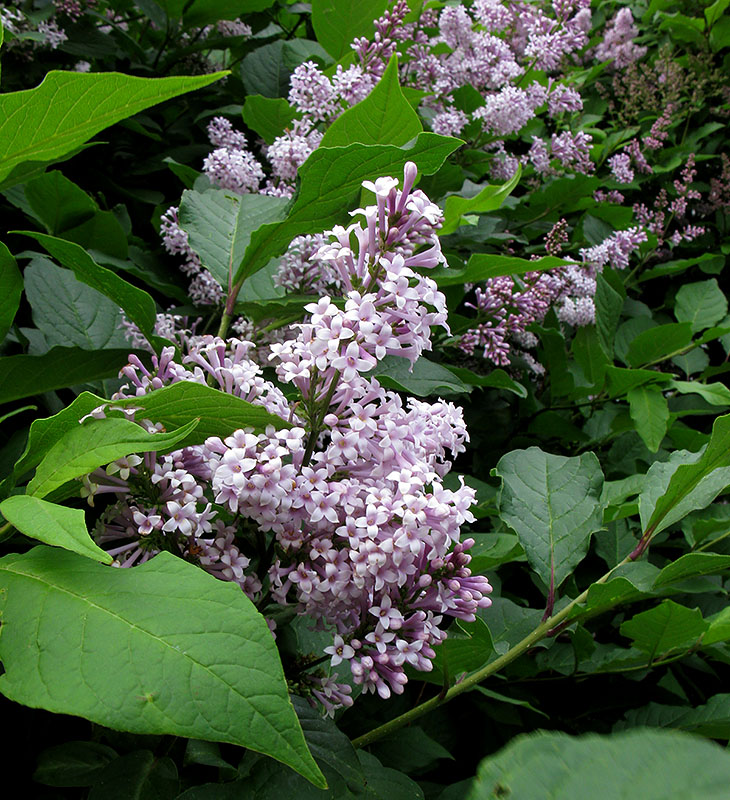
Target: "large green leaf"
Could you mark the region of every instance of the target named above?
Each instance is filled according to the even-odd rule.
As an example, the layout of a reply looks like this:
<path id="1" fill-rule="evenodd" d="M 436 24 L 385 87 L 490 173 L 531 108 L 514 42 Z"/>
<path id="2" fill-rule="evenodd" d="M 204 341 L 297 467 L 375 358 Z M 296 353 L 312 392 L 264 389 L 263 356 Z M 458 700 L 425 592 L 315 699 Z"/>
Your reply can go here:
<path id="1" fill-rule="evenodd" d="M 2 295 L 2 302 L 0 302 L 0 342 L 4 339 L 13 322 L 20 303 L 23 287 L 23 279 L 14 258 L 6 246 L 0 241 L 0 291 Z"/>
<path id="2" fill-rule="evenodd" d="M 616 278 L 615 274 L 607 269 L 596 277 L 596 291 L 594 297 L 594 301 L 596 312 L 596 329 L 601 346 L 609 361 L 613 362 L 614 348 L 614 339 L 623 306 L 625 292 L 621 280 Z"/>
<path id="3" fill-rule="evenodd" d="M 674 456 L 669 462 L 653 464 L 647 475 L 647 481 L 639 499 L 639 505 L 643 529 L 652 528 L 655 532 L 659 532 L 696 509 L 706 507 L 730 482 L 730 414 L 715 419 L 710 441 L 703 452 L 695 454 L 687 453 Z"/>
<path id="4" fill-rule="evenodd" d="M 503 481 L 498 500 L 501 518 L 517 533 L 530 564 L 547 586 L 554 585 L 556 589 L 586 555 L 591 535 L 602 528 L 602 507 L 600 501 L 603 476 L 598 460 L 592 452 L 571 458 L 546 453 L 535 446 L 524 450 L 512 451 L 501 458 L 494 471 Z"/>
<path id="5" fill-rule="evenodd" d="M 112 557 L 93 542 L 89 535 L 85 521 L 85 513 L 81 510 L 64 507 L 27 495 L 15 495 L 0 503 L 0 514 L 19 531 L 25 535 L 50 545 L 64 548 L 96 561 L 100 561 L 107 564 L 112 562 Z"/>
<path id="6" fill-rule="evenodd" d="M 289 201 L 284 198 L 255 194 L 238 195 L 225 190 L 210 190 L 203 193 L 192 190 L 183 192 L 179 216 L 181 228 L 186 231 L 191 248 L 198 254 L 202 263 L 225 290 L 229 288 L 231 278 L 241 262 L 253 232 L 263 224 L 275 222 L 282 218 Z"/>
<path id="7" fill-rule="evenodd" d="M 638 432 L 648 449 L 652 452 L 657 452 L 666 433 L 669 420 L 669 411 L 667 401 L 660 387 L 653 385 L 642 385 L 630 389 L 627 394 L 630 408 L 630 414 Z"/>
<path id="8" fill-rule="evenodd" d="M 422 397 L 446 393 L 465 393 L 471 391 L 471 387 L 465 383 L 450 370 L 441 365 L 424 358 L 419 358 L 412 367 L 407 359 L 397 356 L 387 356 L 378 363 L 372 375 L 386 388 L 407 392 Z"/>
<path id="9" fill-rule="evenodd" d="M 42 498 L 68 481 L 89 473 L 98 467 L 134 453 L 153 451 L 165 452 L 183 440 L 195 429 L 200 420 L 194 419 L 174 431 L 150 434 L 143 427 L 127 420 L 107 418 L 103 419 L 90 419 L 67 432 L 50 448 L 39 464 L 34 477 L 28 485 L 27 493 Z"/>
<path id="10" fill-rule="evenodd" d="M 3 626 L 0 654 L 6 672 L 0 678 L 0 691 L 14 701 L 59 713 L 75 714 L 110 727 L 133 732 L 165 734 L 237 744 L 268 755 L 290 766 L 321 787 L 325 780 L 308 751 L 288 695 L 275 644 L 265 621 L 237 585 L 224 582 L 165 552 L 136 569 L 112 569 L 67 552 L 39 546 L 28 553 L 0 559 L 0 573 Z"/>
<path id="11" fill-rule="evenodd" d="M 540 732 L 518 737 L 496 754 L 481 761 L 473 787 L 465 800 L 536 800 L 540 798 L 553 798 L 561 800 L 585 800 L 590 797 L 605 800 L 624 800 L 631 798 L 646 800 L 725 800 L 730 779 L 730 754 L 715 744 L 685 733 L 637 728 L 620 734 L 572 737 L 560 732 Z"/>
<path id="12" fill-rule="evenodd" d="M 728 304 L 727 299 L 715 279 L 681 285 L 677 293 L 675 303 L 675 315 L 678 321 L 690 323 L 693 333 L 708 328 L 722 320 L 728 314 Z"/>
<path id="13" fill-rule="evenodd" d="M 130 346 L 120 326 L 120 307 L 100 292 L 77 279 L 72 271 L 57 266 L 46 258 L 35 258 L 24 270 L 26 296 L 31 305 L 35 325 L 43 334 L 49 346 L 73 346 L 88 350 Z"/>
<path id="14" fill-rule="evenodd" d="M 345 146 L 357 142 L 365 144 L 391 144 L 399 146 L 406 144 L 423 130 L 419 117 L 405 98 L 401 90 L 398 78 L 398 59 L 395 53 L 391 58 L 387 68 L 379 82 L 365 99 L 346 111 L 332 123 L 325 133 L 320 146 L 325 147 Z"/>
<path id="15" fill-rule="evenodd" d="M 78 279 L 107 297 L 124 310 L 129 320 L 135 323 L 148 339 L 153 338 L 153 331 L 156 320 L 156 309 L 154 300 L 148 293 L 132 285 L 107 268 L 101 266 L 78 244 L 48 235 L 34 232 L 22 232 L 35 239 L 55 258 L 65 267 L 71 270 Z"/>
<path id="16" fill-rule="evenodd" d="M 113 212 L 100 210 L 96 202 L 79 187 L 58 171 L 51 171 L 32 179 L 23 187 L 25 199 L 37 218 L 45 226 L 47 233 L 75 242 L 88 250 L 93 249 L 120 258 L 126 258 L 128 253 L 127 236 Z"/>
<path id="17" fill-rule="evenodd" d="M 726 386 L 718 382 L 710 384 L 704 384 L 699 381 L 673 381 L 667 385 L 668 389 L 676 391 L 682 394 L 699 394 L 704 400 L 712 405 L 730 405 L 730 389 Z"/>
<path id="18" fill-rule="evenodd" d="M 191 77 L 143 78 L 114 73 L 88 73 L 50 71 L 37 88 L 0 95 L 0 181 L 4 180 L 20 164 L 31 161 L 47 161 L 60 158 L 105 128 L 148 107 L 192 90 L 206 86 L 228 74 L 223 72 Z"/>
<path id="19" fill-rule="evenodd" d="M 730 569 L 730 555 L 722 555 L 711 553 L 698 552 L 696 553 L 688 553 L 682 556 L 662 569 L 654 583 L 654 588 L 661 588 L 676 582 L 685 580 L 689 578 L 723 572 Z"/>
<path id="20" fill-rule="evenodd" d="M 435 280 L 440 287 L 483 281 L 494 277 L 510 275 L 520 275 L 533 271 L 540 271 L 565 266 L 568 262 L 558 257 L 548 256 L 533 261 L 516 257 L 494 254 L 476 253 L 471 256 L 463 269 L 451 269 L 443 267 L 429 271 L 429 276 Z"/>
<path id="21" fill-rule="evenodd" d="M 454 231 L 463 223 L 463 215 L 485 213 L 499 209 L 504 201 L 511 193 L 518 184 L 521 176 L 521 165 L 510 180 L 500 185 L 486 185 L 474 197 L 463 197 L 457 194 L 446 198 L 444 209 L 444 222 L 442 227 L 439 231 L 440 236 L 448 235 Z"/>
<path id="22" fill-rule="evenodd" d="M 129 349 L 110 349 L 90 351 L 74 347 L 54 347 L 49 352 L 39 356 L 19 355 L 0 358 L 0 374 L 3 378 L 0 388 L 0 403 L 37 395 L 49 391 L 99 379 L 117 377 L 119 371 L 128 361 Z"/>
<path id="23" fill-rule="evenodd" d="M 260 95 L 249 95 L 245 101 L 243 109 L 243 119 L 246 125 L 257 133 L 268 145 L 272 144 L 275 138 L 283 133 L 299 115 L 285 98 L 271 98 Z"/>
<path id="24" fill-rule="evenodd" d="M 356 37 L 365 36 L 369 38 L 373 35 L 373 21 L 383 13 L 388 5 L 387 0 L 371 0 L 365 3 L 354 0 L 312 0 L 312 23 L 317 39 L 334 59 L 339 59 L 350 51 L 350 44 Z"/>
<path id="25" fill-rule="evenodd" d="M 638 614 L 620 626 L 621 633 L 633 640 L 633 645 L 649 655 L 650 660 L 676 648 L 688 648 L 697 642 L 709 626 L 698 609 L 690 609 L 671 600 L 664 600 L 661 604 Z"/>
<path id="26" fill-rule="evenodd" d="M 432 174 L 460 144 L 460 140 L 431 133 L 420 133 L 411 146 L 400 148 L 390 145 L 365 145 L 357 143 L 345 147 L 317 148 L 299 170 L 300 188 L 286 219 L 282 222 L 264 225 L 253 233 L 242 263 L 234 278 L 235 283 L 265 267 L 271 258 L 284 252 L 293 238 L 297 235 L 321 231 L 336 222 L 345 220 L 348 211 L 358 204 L 363 179 L 373 180 L 382 175 L 401 175 L 406 162 L 413 160 L 423 174 Z"/>
<path id="27" fill-rule="evenodd" d="M 631 367 L 637 367 L 643 364 L 653 363 L 674 354 L 691 343 L 692 339 L 692 325 L 688 321 L 680 323 L 671 323 L 654 327 L 644 331 L 635 336 L 631 341 L 628 348 L 627 357 L 628 362 Z"/>
<path id="28" fill-rule="evenodd" d="M 54 416 L 35 420 L 31 425 L 26 448 L 17 461 L 9 479 L 12 484 L 22 475 L 37 466 L 49 451 L 66 435 L 79 427 L 79 420 L 101 405 L 108 404 L 118 409 L 130 405 L 143 410 L 139 415 L 161 423 L 167 429 L 181 427 L 195 417 L 200 420 L 190 438 L 190 443 L 203 441 L 210 436 L 224 437 L 241 428 L 251 428 L 262 433 L 269 424 L 277 428 L 286 427 L 290 424 L 270 413 L 263 408 L 206 385 L 183 380 L 142 396 L 111 402 L 90 392 L 83 392 L 71 404 Z M 177 444 L 179 448 L 189 443 L 183 440 Z"/>

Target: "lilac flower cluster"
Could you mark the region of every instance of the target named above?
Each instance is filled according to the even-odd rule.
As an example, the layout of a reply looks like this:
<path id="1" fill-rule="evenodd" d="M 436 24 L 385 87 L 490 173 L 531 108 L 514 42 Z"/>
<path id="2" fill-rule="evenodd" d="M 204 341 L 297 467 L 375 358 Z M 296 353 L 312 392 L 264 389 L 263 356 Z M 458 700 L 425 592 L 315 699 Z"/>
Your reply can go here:
<path id="1" fill-rule="evenodd" d="M 633 40 L 638 36 L 638 30 L 634 23 L 632 12 L 628 7 L 621 8 L 614 18 L 609 22 L 603 39 L 595 49 L 595 58 L 599 61 L 610 61 L 615 68 L 620 69 L 640 59 L 646 54 L 647 48 L 635 44 Z"/>
<path id="2" fill-rule="evenodd" d="M 356 222 L 296 243 L 301 259 L 319 244 L 315 258 L 330 268 L 330 286 L 341 286 L 342 307 L 327 294 L 307 306 L 308 319 L 293 328 L 294 337 L 270 348 L 278 377 L 297 392 L 292 400 L 263 378 L 247 341 L 202 337 L 178 364 L 171 348 L 154 358 L 152 371 L 132 356 L 123 373 L 130 382 L 115 399 L 139 396 L 176 380 L 210 383 L 262 407 L 289 423 L 290 427 L 244 430 L 160 457 L 153 453 L 121 459 L 85 478 L 84 493 L 91 501 L 106 491 L 117 499 L 103 514 L 97 537 L 124 567 L 143 562 L 162 549 L 174 551 L 222 579 L 237 582 L 266 615 L 274 605 L 291 607 L 334 635 L 326 652 L 333 666 L 347 661 L 353 682 L 385 698 L 404 689 L 406 667 L 429 671 L 435 646 L 444 639 L 443 617 L 473 620 L 477 609 L 489 606 L 489 582 L 468 569 L 472 540 L 459 541 L 461 525 L 474 519 L 469 510 L 475 492 L 463 483 L 455 491 L 444 488 L 443 477 L 468 438 L 460 409 L 447 402 L 404 401 L 368 375 L 385 355 L 405 357 L 412 363 L 431 346 L 430 326 L 446 326 L 446 304 L 434 281 L 416 271 L 444 262 L 436 232 L 443 216 L 422 192 L 413 188 L 417 167 L 405 166 L 403 186 L 388 176 L 362 185 L 375 193 L 376 204 L 353 212 Z M 300 675 L 327 710 L 351 703 L 349 686 L 325 675 Z M 151 420 L 138 420 L 148 431 L 156 428 Z M 112 413 L 113 402 L 93 416 Z"/>
<path id="3" fill-rule="evenodd" d="M 644 203 L 633 204 L 634 217 L 649 232 L 657 236 L 657 246 L 660 247 L 666 243 L 676 246 L 683 241 L 691 241 L 704 233 L 706 228 L 684 222 L 670 234 L 671 223 L 686 218 L 690 200 L 701 200 L 701 195 L 698 190 L 691 188 L 696 174 L 694 154 L 690 154 L 681 172 L 681 177 L 673 182 L 675 197 L 671 200 L 666 189 L 662 188 L 658 193 L 650 210 Z"/>
<path id="4" fill-rule="evenodd" d="M 571 325 L 585 325 L 594 322 L 595 310 L 592 298 L 596 291 L 595 273 L 577 264 L 541 272 L 528 272 L 518 280 L 508 276 L 488 279 L 482 286 L 475 287 L 474 302 L 467 302 L 466 306 L 476 311 L 478 324 L 462 335 L 458 347 L 469 356 L 479 350 L 482 357 L 499 366 L 509 366 L 516 354 L 539 374 L 543 371 L 527 351 L 535 347 L 538 342 L 536 336 L 528 330 L 529 326 L 542 321 L 550 307 L 554 306 L 559 319 Z M 565 237 L 564 227 L 559 223 L 548 236 L 550 248 L 560 250 L 558 242 Z"/>

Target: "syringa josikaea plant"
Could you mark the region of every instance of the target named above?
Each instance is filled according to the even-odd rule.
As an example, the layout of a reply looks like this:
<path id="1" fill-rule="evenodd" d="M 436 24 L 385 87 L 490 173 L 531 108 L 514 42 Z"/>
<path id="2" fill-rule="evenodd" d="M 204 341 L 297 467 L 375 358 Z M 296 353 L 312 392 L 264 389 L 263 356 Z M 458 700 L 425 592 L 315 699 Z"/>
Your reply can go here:
<path id="1" fill-rule="evenodd" d="M 291 329 L 291 337 L 270 347 L 279 380 L 293 389 L 293 397 L 263 378 L 261 368 L 251 360 L 251 343 L 202 336 L 178 363 L 169 347 L 148 371 L 135 356 L 123 371 L 129 381 L 116 398 L 138 396 L 176 381 L 206 382 L 263 407 L 290 423 L 290 427 L 258 434 L 246 429 L 159 457 L 152 453 L 119 460 L 85 478 L 85 491 L 90 500 L 107 491 L 117 499 L 105 512 L 96 537 L 124 567 L 144 562 L 161 550 L 171 550 L 225 580 L 236 581 L 267 615 L 277 606 L 291 606 L 334 636 L 326 650 L 333 666 L 348 661 L 353 682 L 385 698 L 404 689 L 406 666 L 430 671 L 435 647 L 447 636 L 442 626 L 445 616 L 473 621 L 476 610 L 490 605 L 488 579 L 469 573 L 471 539 L 460 541 L 460 525 L 474 520 L 469 510 L 475 491 L 462 483 L 456 490 L 445 489 L 442 479 L 469 439 L 460 409 L 448 402 L 405 401 L 368 375 L 387 354 L 414 362 L 431 346 L 431 325 L 446 326 L 446 302 L 433 280 L 415 271 L 444 262 L 436 232 L 443 214 L 415 185 L 416 165 L 406 164 L 402 190 L 393 177 L 362 183 L 375 194 L 376 204 L 351 212 L 357 219 L 347 227 L 337 226 L 324 234 L 316 257 L 329 266 L 333 284 L 341 286 L 341 298 L 324 295 L 306 307 L 308 318 Z M 348 685 L 320 674 L 309 676 L 309 688 L 329 710 L 351 702 Z M 138 420 L 151 431 L 155 421 Z"/>

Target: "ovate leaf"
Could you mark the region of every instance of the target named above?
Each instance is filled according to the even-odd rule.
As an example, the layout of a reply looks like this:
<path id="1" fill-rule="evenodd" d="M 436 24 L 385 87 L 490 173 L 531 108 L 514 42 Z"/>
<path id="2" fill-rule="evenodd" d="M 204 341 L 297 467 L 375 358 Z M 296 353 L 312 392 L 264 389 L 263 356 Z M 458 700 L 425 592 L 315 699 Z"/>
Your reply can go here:
<path id="1" fill-rule="evenodd" d="M 404 358 L 396 356 L 387 356 L 378 363 L 373 374 L 384 387 L 410 393 L 420 397 L 442 394 L 465 393 L 471 391 L 471 387 L 465 383 L 450 370 L 441 365 L 424 358 L 419 358 L 413 366 L 412 371 L 410 362 Z"/>
<path id="2" fill-rule="evenodd" d="M 621 633 L 633 640 L 633 645 L 649 655 L 650 660 L 666 652 L 676 648 L 689 647 L 696 643 L 709 626 L 698 609 L 689 609 L 670 600 L 665 600 L 660 604 L 649 610 L 636 615 L 621 625 Z"/>
<path id="3" fill-rule="evenodd" d="M 132 285 L 107 268 L 101 266 L 78 244 L 41 233 L 24 232 L 24 234 L 35 239 L 55 258 L 65 267 L 71 270 L 78 279 L 107 297 L 124 310 L 129 320 L 135 323 L 148 338 L 152 337 L 156 318 L 156 310 L 154 301 L 148 293 Z"/>
<path id="4" fill-rule="evenodd" d="M 478 253 L 471 256 L 465 268 L 456 270 L 447 267 L 430 270 L 428 274 L 435 280 L 440 287 L 483 281 L 495 277 L 511 275 L 520 275 L 533 271 L 541 271 L 564 266 L 568 263 L 563 259 L 552 256 L 547 256 L 533 261 L 516 257 L 491 254 Z"/>
<path id="5" fill-rule="evenodd" d="M 119 371 L 128 361 L 129 349 L 109 349 L 93 351 L 85 350 L 75 347 L 54 347 L 49 352 L 39 356 L 19 355 L 0 358 L 0 374 L 4 377 L 0 386 L 0 403 L 36 395 L 49 391 L 99 379 L 117 377 Z"/>
<path id="6" fill-rule="evenodd" d="M 562 800 L 584 800 L 590 796 L 605 800 L 624 800 L 629 797 L 647 800 L 724 800 L 730 778 L 730 754 L 715 744 L 684 733 L 639 728 L 618 734 L 572 737 L 560 732 L 541 732 L 518 737 L 496 754 L 480 762 L 474 786 L 464 800 L 497 800 L 501 797 L 513 800 L 529 800 L 552 797 Z"/>
<path id="7" fill-rule="evenodd" d="M 411 146 L 400 148 L 390 145 L 374 145 L 352 144 L 346 147 L 326 148 L 321 147 L 313 152 L 299 170 L 300 189 L 284 222 L 264 225 L 253 233 L 242 264 L 234 279 L 236 283 L 266 266 L 271 258 L 284 252 L 293 238 L 301 234 L 319 232 L 337 222 L 347 220 L 347 212 L 358 205 L 363 180 L 372 180 L 384 175 L 401 176 L 406 161 L 414 161 L 422 173 L 431 174 L 439 168 L 449 154 L 462 144 L 460 140 L 431 133 L 420 133 Z"/>
<path id="8" fill-rule="evenodd" d="M 697 454 L 685 454 L 681 456 L 682 464 L 677 460 L 669 463 L 652 465 L 647 476 L 647 482 L 640 496 L 640 509 L 642 524 L 645 530 L 650 526 L 657 533 L 682 518 L 692 511 L 708 505 L 730 481 L 730 414 L 715 419 L 710 441 L 704 450 Z"/>
<path id="9" fill-rule="evenodd" d="M 6 246 L 0 241 L 0 292 L 2 292 L 2 302 L 0 302 L 0 342 L 4 339 L 13 322 L 18 309 L 23 289 L 23 279 L 14 258 Z"/>
<path id="10" fill-rule="evenodd" d="M 728 304 L 727 299 L 715 279 L 681 285 L 677 293 L 675 303 L 675 316 L 679 322 L 689 322 L 694 333 L 716 324 L 726 316 L 728 311 Z"/>
<path id="11" fill-rule="evenodd" d="M 4 181 L 15 167 L 28 161 L 47 161 L 60 158 L 79 146 L 99 131 L 150 106 L 192 90 L 205 86 L 223 77 L 228 73 L 220 72 L 193 77 L 143 78 L 114 73 L 88 73 L 50 71 L 37 88 L 0 95 L 0 181 Z"/>
<path id="12" fill-rule="evenodd" d="M 274 641 L 264 619 L 237 585 L 218 580 L 192 565 L 165 552 L 135 569 L 110 569 L 71 553 L 40 547 L 22 555 L 12 555 L 0 560 L 0 574 L 3 634 L 0 638 L 0 655 L 6 671 L 0 678 L 0 691 L 13 701 L 59 713 L 74 714 L 116 729 L 140 733 L 162 734 L 233 743 L 270 755 L 295 769 L 321 787 L 324 779 L 309 753 L 290 701 Z"/>
<path id="13" fill-rule="evenodd" d="M 649 364 L 666 358 L 690 344 L 692 340 L 692 325 L 688 322 L 682 322 L 656 326 L 640 333 L 631 340 L 628 348 L 627 359 L 630 366 L 637 367 L 642 364 Z"/>
<path id="14" fill-rule="evenodd" d="M 662 569 L 654 583 L 654 588 L 661 588 L 667 585 L 690 578 L 722 572 L 730 569 L 730 555 L 722 555 L 711 553 L 699 552 L 695 553 L 688 553 L 682 556 Z"/>
<path id="15" fill-rule="evenodd" d="M 229 281 L 238 269 L 253 232 L 262 225 L 281 219 L 289 201 L 285 198 L 256 194 L 239 195 L 225 190 L 210 190 L 203 193 L 189 190 L 183 193 L 179 215 L 180 225 L 187 234 L 190 246 L 198 255 L 202 263 L 225 290 L 229 288 Z"/>
<path id="16" fill-rule="evenodd" d="M 243 119 L 246 125 L 257 133 L 268 145 L 272 144 L 275 138 L 283 133 L 285 129 L 290 127 L 293 122 L 299 115 L 285 98 L 271 98 L 260 95 L 249 95 L 245 101 L 243 109 Z"/>
<path id="17" fill-rule="evenodd" d="M 96 561 L 100 561 L 107 564 L 112 562 L 112 557 L 93 542 L 89 535 L 85 521 L 84 511 L 57 505 L 32 496 L 16 495 L 0 503 L 0 512 L 6 520 L 22 533 L 46 544 L 64 548 Z"/>
<path id="18" fill-rule="evenodd" d="M 547 586 L 554 582 L 556 589 L 586 555 L 591 535 L 602 528 L 602 507 L 600 501 L 603 476 L 598 460 L 592 452 L 570 458 L 546 453 L 535 446 L 524 450 L 512 451 L 501 458 L 494 472 L 503 481 L 498 501 L 501 518 L 517 533 L 530 564 Z"/>
<path id="19" fill-rule="evenodd" d="M 312 23 L 317 39 L 332 57 L 338 60 L 350 50 L 350 45 L 354 38 L 362 36 L 370 37 L 373 32 L 373 21 L 381 15 L 388 5 L 386 0 L 375 0 L 365 3 L 354 0 L 312 0 Z"/>
<path id="20" fill-rule="evenodd" d="M 142 427 L 126 419 L 88 419 L 61 437 L 50 449 L 39 464 L 35 476 L 28 485 L 27 493 L 41 498 L 68 481 L 89 473 L 98 467 L 134 453 L 154 451 L 164 452 L 183 440 L 195 429 L 199 419 L 194 419 L 174 431 L 150 434 Z"/>
<path id="21" fill-rule="evenodd" d="M 345 146 L 357 142 L 365 144 L 386 144 L 403 145 L 422 132 L 422 126 L 417 115 L 403 95 L 398 80 L 398 58 L 394 53 L 381 79 L 369 95 L 363 100 L 347 110 L 331 124 L 325 133 L 320 146 L 325 147 Z"/>
<path id="22" fill-rule="evenodd" d="M 501 185 L 487 185 L 473 197 L 468 198 L 457 195 L 452 195 L 446 198 L 444 210 L 444 222 L 442 227 L 438 232 L 440 236 L 448 235 L 457 229 L 462 223 L 463 216 L 467 214 L 474 214 L 485 213 L 499 209 L 504 201 L 511 193 L 519 182 L 521 175 L 521 165 L 510 180 Z"/>
<path id="23" fill-rule="evenodd" d="M 669 411 L 667 401 L 659 387 L 655 385 L 643 385 L 628 390 L 627 397 L 629 402 L 631 417 L 639 434 L 649 450 L 653 453 L 657 451 L 666 433 L 669 420 Z"/>

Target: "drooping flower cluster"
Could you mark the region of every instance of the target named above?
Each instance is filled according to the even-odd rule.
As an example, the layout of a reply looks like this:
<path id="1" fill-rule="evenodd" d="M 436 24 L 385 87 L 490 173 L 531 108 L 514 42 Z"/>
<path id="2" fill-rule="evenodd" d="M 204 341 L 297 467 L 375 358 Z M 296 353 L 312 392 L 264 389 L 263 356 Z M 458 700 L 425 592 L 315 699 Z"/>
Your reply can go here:
<path id="1" fill-rule="evenodd" d="M 297 391 L 294 401 L 265 379 L 250 357 L 252 344 L 203 336 L 178 364 L 171 349 L 154 358 L 151 372 L 133 357 L 123 372 L 130 382 L 119 396 L 140 397 L 153 389 L 181 380 L 209 383 L 260 406 L 288 423 L 259 432 L 244 430 L 163 456 L 149 453 L 120 460 L 86 478 L 85 491 L 90 500 L 107 491 L 118 499 L 104 514 L 98 538 L 125 567 L 142 562 L 161 549 L 172 550 L 225 580 L 236 581 L 267 615 L 273 604 L 292 607 L 334 635 L 326 651 L 333 665 L 348 661 L 353 682 L 384 697 L 403 691 L 406 664 L 418 670 L 430 670 L 434 647 L 446 636 L 441 626 L 444 615 L 471 621 L 477 609 L 489 606 L 489 583 L 468 571 L 470 539 L 460 542 L 460 525 L 470 521 L 474 491 L 463 484 L 451 491 L 441 481 L 468 438 L 460 409 L 447 402 L 404 401 L 369 375 L 385 355 L 405 357 L 412 363 L 431 346 L 430 326 L 446 324 L 446 304 L 434 281 L 415 270 L 444 262 L 436 234 L 442 212 L 413 186 L 417 167 L 405 166 L 403 188 L 388 176 L 362 185 L 375 193 L 376 204 L 356 211 L 354 223 L 298 243 L 300 256 L 320 243 L 315 257 L 331 270 L 330 288 L 339 284 L 343 305 L 327 294 L 307 306 L 308 318 L 294 328 L 296 336 L 270 348 L 278 377 Z M 311 677 L 312 691 L 328 709 L 350 702 L 349 687 L 325 676 Z M 155 422 L 139 420 L 150 431 Z M 95 415 L 112 413 L 113 404 Z"/>

